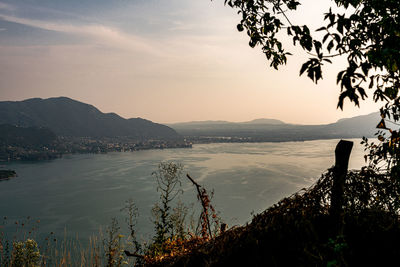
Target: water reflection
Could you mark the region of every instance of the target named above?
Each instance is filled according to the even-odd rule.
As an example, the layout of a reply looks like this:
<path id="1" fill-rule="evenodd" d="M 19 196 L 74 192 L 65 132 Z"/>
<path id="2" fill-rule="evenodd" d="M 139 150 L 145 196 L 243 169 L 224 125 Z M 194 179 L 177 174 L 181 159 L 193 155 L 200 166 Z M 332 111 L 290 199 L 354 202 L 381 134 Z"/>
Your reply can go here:
<path id="1" fill-rule="evenodd" d="M 221 213 L 223 219 L 230 225 L 241 224 L 251 219 L 251 212 L 260 212 L 284 197 L 312 184 L 321 174 L 334 163 L 334 150 L 338 140 L 321 140 L 302 142 L 272 143 L 211 144 L 196 145 L 191 149 L 152 150 L 121 153 L 114 153 L 94 155 L 73 155 L 49 162 L 33 163 L 9 163 L 6 167 L 16 170 L 19 177 L 0 184 L 0 215 L 8 217 L 10 221 L 29 216 L 41 219 L 40 231 L 44 233 L 54 232 L 63 233 L 65 228 L 72 235 L 78 233 L 83 240 L 93 233 L 97 233 L 100 226 L 108 224 L 113 216 L 124 222 L 120 210 L 127 199 L 133 198 L 139 209 L 140 216 L 138 224 L 139 232 L 144 233 L 144 239 L 151 233 L 152 227 L 149 221 L 151 207 L 158 199 L 155 182 L 151 175 L 160 161 L 169 160 L 181 162 L 185 167 L 185 171 L 208 189 L 214 189 L 215 194 L 214 201 L 216 207 Z M 355 144 L 350 162 L 350 168 L 360 168 L 363 164 L 363 149 L 355 139 Z M 185 192 L 183 201 L 196 203 L 196 197 L 193 186 L 185 179 L 183 185 Z"/>

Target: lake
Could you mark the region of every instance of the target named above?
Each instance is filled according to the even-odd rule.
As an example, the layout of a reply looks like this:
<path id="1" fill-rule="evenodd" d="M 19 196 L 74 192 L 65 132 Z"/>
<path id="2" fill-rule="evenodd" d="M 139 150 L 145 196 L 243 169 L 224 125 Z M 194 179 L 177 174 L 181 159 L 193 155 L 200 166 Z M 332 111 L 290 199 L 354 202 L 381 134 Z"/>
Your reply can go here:
<path id="1" fill-rule="evenodd" d="M 137 228 L 142 239 L 150 238 L 153 228 L 150 218 L 151 207 L 159 198 L 154 177 L 151 175 L 160 161 L 173 161 L 182 163 L 189 174 L 199 183 L 215 193 L 213 203 L 223 219 L 230 226 L 243 224 L 251 220 L 253 213 L 261 212 L 284 197 L 314 183 L 325 170 L 334 164 L 334 150 L 338 140 L 318 140 L 316 141 L 275 143 L 246 143 L 200 144 L 183 149 L 150 150 L 119 153 L 67 155 L 57 160 L 31 163 L 21 162 L 7 163 L 6 167 L 16 170 L 19 177 L 0 182 L 0 216 L 7 216 L 5 231 L 15 231 L 14 221 L 20 221 L 30 215 L 32 223 L 40 218 L 39 228 L 35 231 L 41 236 L 54 232 L 63 235 L 65 230 L 68 236 L 74 236 L 78 234 L 80 239 L 87 240 L 90 235 L 98 233 L 100 227 L 108 226 L 113 216 L 118 219 L 122 228 L 124 227 L 124 217 L 121 211 L 126 200 L 133 198 L 140 212 Z M 356 139 L 350 161 L 350 169 L 359 168 L 364 164 L 363 147 L 359 144 L 361 140 Z M 194 203 L 194 207 L 200 208 L 197 202 L 194 187 L 182 176 L 184 193 L 182 197 L 185 203 Z"/>

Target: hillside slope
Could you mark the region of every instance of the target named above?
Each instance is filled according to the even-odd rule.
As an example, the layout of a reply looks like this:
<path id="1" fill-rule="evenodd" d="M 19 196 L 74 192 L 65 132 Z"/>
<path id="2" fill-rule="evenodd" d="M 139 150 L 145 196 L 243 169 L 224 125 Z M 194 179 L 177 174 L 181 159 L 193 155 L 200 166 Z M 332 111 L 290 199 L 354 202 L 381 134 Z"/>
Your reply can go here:
<path id="1" fill-rule="evenodd" d="M 49 129 L 60 136 L 93 137 L 128 137 L 140 140 L 145 139 L 176 139 L 180 137 L 174 130 L 167 126 L 159 124 L 140 118 L 125 119 L 114 113 L 103 113 L 94 106 L 64 97 L 44 99 L 36 98 L 21 101 L 6 101 L 0 102 L 0 124 L 9 124 L 24 127 L 44 127 Z"/>
<path id="2" fill-rule="evenodd" d="M 19 127 L 7 124 L 0 124 L 0 148 L 2 145 L 9 146 L 16 146 L 14 145 L 26 147 L 46 146 L 50 145 L 55 141 L 57 137 L 53 132 L 48 129 L 44 128 L 28 127 L 29 128 Z"/>

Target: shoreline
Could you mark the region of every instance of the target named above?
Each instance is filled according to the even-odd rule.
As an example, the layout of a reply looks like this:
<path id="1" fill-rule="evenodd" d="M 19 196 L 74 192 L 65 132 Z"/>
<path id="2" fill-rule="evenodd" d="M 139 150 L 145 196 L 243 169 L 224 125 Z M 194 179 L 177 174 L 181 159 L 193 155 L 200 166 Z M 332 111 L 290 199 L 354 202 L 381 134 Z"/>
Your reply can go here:
<path id="1" fill-rule="evenodd" d="M 69 151 L 65 152 L 49 151 L 37 151 L 19 156 L 13 158 L 9 157 L 8 160 L 0 160 L 0 163 L 23 162 L 37 162 L 50 161 L 62 158 L 69 155 L 92 154 L 94 155 L 97 154 L 118 153 L 123 152 L 131 152 L 149 150 L 160 150 L 169 149 L 188 148 L 192 148 L 192 144 L 184 144 L 186 145 L 164 146 L 149 146 L 137 147 L 129 149 L 111 149 L 92 151 L 94 150 L 89 150 L 75 151 L 73 152 Z"/>
<path id="2" fill-rule="evenodd" d="M 5 180 L 10 180 L 8 179 L 13 178 L 17 177 L 17 175 L 15 171 L 13 170 L 8 169 L 6 170 L 0 170 L 0 181 Z"/>
<path id="3" fill-rule="evenodd" d="M 296 139 L 296 140 L 291 139 L 283 140 L 261 140 L 237 138 L 229 138 L 201 137 L 196 140 L 189 137 L 185 138 L 186 143 L 177 145 L 177 144 L 171 146 L 167 145 L 137 146 L 123 149 L 122 147 L 109 147 L 103 150 L 90 150 L 62 151 L 37 151 L 15 158 L 10 158 L 7 160 L 0 160 L 0 163 L 23 162 L 38 162 L 49 161 L 62 158 L 69 155 L 92 154 L 103 154 L 112 153 L 129 152 L 149 150 L 162 150 L 167 149 L 190 148 L 194 145 L 215 144 L 231 144 L 235 143 L 240 144 L 271 143 L 285 143 L 294 142 L 299 143 L 311 141 L 326 140 L 355 139 L 361 139 L 361 137 L 346 137 L 336 138 L 338 137 L 324 138 Z"/>

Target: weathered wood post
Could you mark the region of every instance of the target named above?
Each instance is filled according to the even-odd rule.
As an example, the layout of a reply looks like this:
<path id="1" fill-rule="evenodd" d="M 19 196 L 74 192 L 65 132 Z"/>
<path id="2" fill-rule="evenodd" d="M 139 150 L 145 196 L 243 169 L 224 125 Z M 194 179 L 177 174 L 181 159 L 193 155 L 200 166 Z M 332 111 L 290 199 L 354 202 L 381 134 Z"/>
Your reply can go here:
<path id="1" fill-rule="evenodd" d="M 331 202 L 330 213 L 332 217 L 334 223 L 338 230 L 342 229 L 342 210 L 344 202 L 344 191 L 346 176 L 347 176 L 348 166 L 350 156 L 353 145 L 353 142 L 350 141 L 340 140 L 336 147 L 335 152 L 335 164 L 333 172 L 333 184 L 331 194 Z"/>

